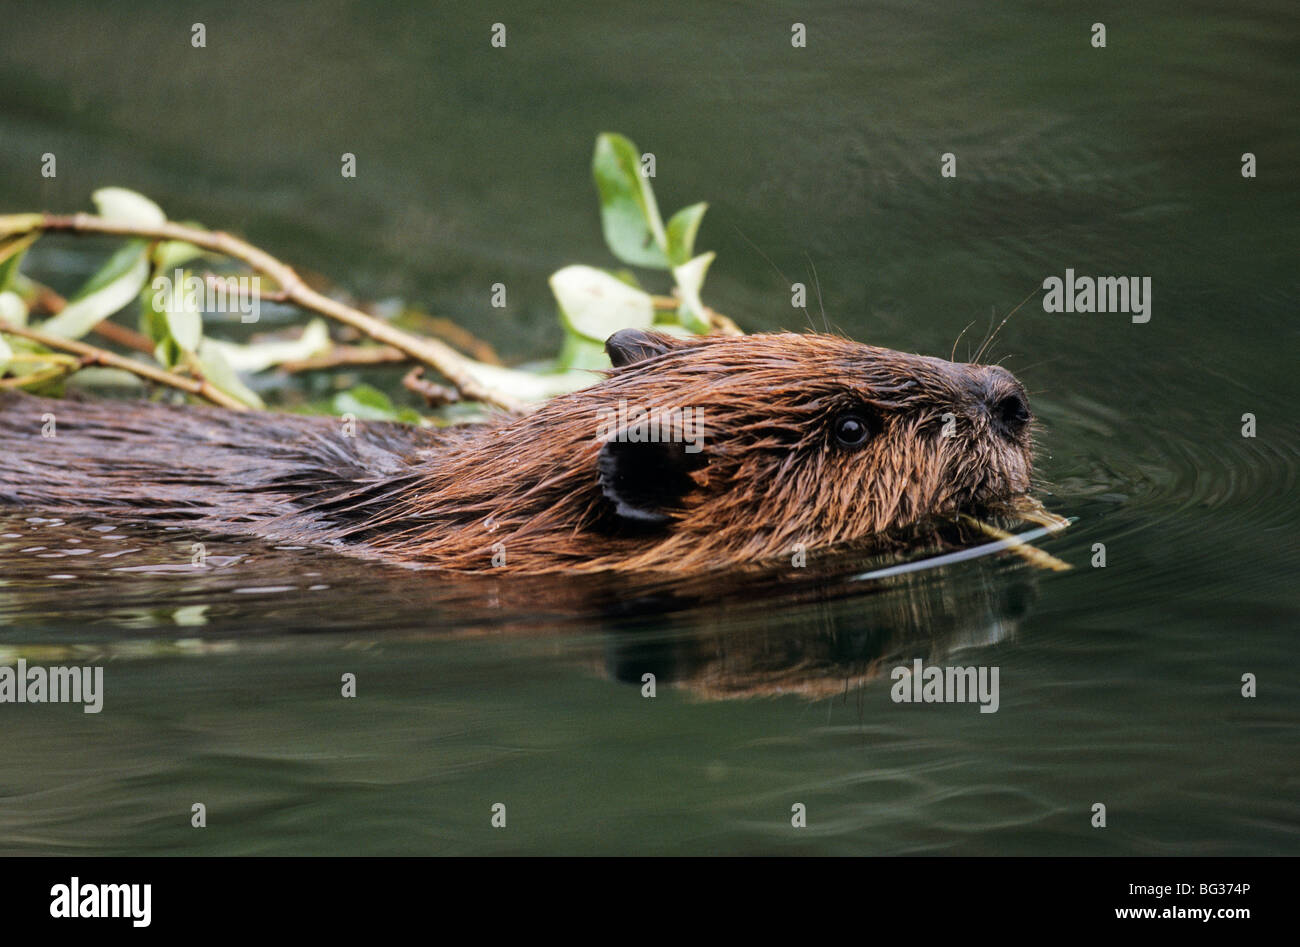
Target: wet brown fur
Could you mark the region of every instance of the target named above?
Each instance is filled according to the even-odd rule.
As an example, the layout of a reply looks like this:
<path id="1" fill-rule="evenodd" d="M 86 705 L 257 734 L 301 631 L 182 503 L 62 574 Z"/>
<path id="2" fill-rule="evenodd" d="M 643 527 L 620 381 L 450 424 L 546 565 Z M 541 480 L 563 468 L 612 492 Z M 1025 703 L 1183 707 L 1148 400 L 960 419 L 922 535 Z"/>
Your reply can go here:
<path id="1" fill-rule="evenodd" d="M 82 513 L 185 524 L 215 532 L 251 533 L 282 542 L 312 542 L 404 563 L 464 572 L 695 571 L 749 564 L 844 542 L 876 544 L 928 518 L 1007 500 L 1030 489 L 1030 430 L 1000 428 L 995 406 L 1024 389 L 1005 369 L 905 354 L 826 335 L 780 334 L 682 340 L 649 334 L 657 352 L 614 370 L 598 385 L 553 399 L 527 416 L 502 416 L 484 424 L 436 431 L 376 422 L 357 422 L 355 437 L 343 437 L 340 419 L 116 402 L 53 401 L 24 396 L 0 397 L 0 501 L 58 514 Z M 663 524 L 632 523 L 617 514 L 598 477 L 600 408 L 616 409 L 620 401 L 645 409 L 698 408 L 703 420 L 703 448 L 683 490 L 665 506 Z M 847 411 L 869 418 L 875 435 L 862 447 L 846 450 L 832 436 L 833 421 Z M 42 417 L 54 416 L 56 437 L 42 437 Z"/>

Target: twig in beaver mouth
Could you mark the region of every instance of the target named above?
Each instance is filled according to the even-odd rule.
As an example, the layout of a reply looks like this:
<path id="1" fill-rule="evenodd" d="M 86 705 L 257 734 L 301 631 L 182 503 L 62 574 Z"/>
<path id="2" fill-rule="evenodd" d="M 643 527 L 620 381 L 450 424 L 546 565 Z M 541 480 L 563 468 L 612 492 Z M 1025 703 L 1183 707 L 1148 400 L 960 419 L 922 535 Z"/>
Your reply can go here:
<path id="1" fill-rule="evenodd" d="M 1008 550 L 1020 556 L 1032 565 L 1052 571 L 1069 571 L 1073 566 L 991 524 L 967 514 L 960 514 L 959 519 L 989 536 L 1009 543 Z M 1025 497 L 1026 501 L 1017 507 L 1015 513 L 1022 519 L 1040 524 L 1054 532 L 1068 527 L 1070 521 L 1049 512 L 1034 500 Z"/>

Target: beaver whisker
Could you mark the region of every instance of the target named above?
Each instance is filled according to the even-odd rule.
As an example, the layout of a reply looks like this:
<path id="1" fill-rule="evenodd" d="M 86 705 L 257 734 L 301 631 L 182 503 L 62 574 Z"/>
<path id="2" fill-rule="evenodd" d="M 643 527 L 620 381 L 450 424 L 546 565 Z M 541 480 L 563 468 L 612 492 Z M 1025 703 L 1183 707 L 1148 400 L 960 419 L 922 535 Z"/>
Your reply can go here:
<path id="1" fill-rule="evenodd" d="M 966 332 L 973 325 L 975 320 L 971 320 L 961 331 L 954 341 L 949 357 L 949 361 L 955 360 L 955 351 L 957 346 Z"/>
<path id="2" fill-rule="evenodd" d="M 1024 300 L 1009 312 L 976 353 L 974 358 L 970 359 L 971 362 L 978 363 L 984 352 L 987 346 L 991 346 L 997 335 L 1006 324 L 1009 319 L 1032 298 L 1039 293 L 1043 291 L 1041 286 L 1034 289 Z"/>

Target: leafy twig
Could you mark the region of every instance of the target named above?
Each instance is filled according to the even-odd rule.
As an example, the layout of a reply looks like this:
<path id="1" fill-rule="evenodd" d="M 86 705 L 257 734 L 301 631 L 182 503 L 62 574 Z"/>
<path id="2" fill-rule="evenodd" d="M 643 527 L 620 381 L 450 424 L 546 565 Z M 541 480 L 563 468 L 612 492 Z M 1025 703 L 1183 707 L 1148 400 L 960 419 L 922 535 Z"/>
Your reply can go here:
<path id="1" fill-rule="evenodd" d="M 247 410 L 247 406 L 201 378 L 188 378 L 75 340 L 65 339 L 0 321 L 0 332 L 28 339 L 51 349 L 66 351 L 80 356 L 85 365 L 100 365 L 124 370 L 145 379 L 200 396 L 219 406 L 241 411 Z"/>
<path id="2" fill-rule="evenodd" d="M 238 260 L 274 281 L 286 301 L 305 309 L 319 313 L 358 330 L 373 339 L 403 352 L 415 360 L 433 367 L 454 385 L 462 397 L 516 412 L 526 410 L 523 403 L 485 387 L 474 378 L 466 359 L 449 346 L 435 339 L 416 337 L 354 308 L 325 296 L 310 288 L 292 268 L 267 252 L 225 232 L 201 230 L 174 223 L 144 225 L 90 215 L 23 214 L 0 217 L 0 239 L 34 231 L 102 234 L 153 240 L 184 241 L 200 248 Z"/>

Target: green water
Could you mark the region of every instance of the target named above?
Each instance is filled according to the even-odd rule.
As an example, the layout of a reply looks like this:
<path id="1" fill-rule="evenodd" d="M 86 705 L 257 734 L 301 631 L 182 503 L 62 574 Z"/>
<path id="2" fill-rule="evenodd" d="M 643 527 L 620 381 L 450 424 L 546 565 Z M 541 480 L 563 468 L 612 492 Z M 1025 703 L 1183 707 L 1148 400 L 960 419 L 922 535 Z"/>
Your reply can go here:
<path id="1" fill-rule="evenodd" d="M 1045 312 L 1034 299 L 1007 322 L 992 353 L 1025 381 L 1040 422 L 1042 500 L 1077 524 L 1044 547 L 1076 567 L 1063 574 L 992 556 L 884 584 L 827 574 L 649 588 L 645 583 L 457 581 L 300 550 L 208 538 L 211 569 L 185 569 L 191 537 L 122 523 L 109 532 L 27 511 L 0 511 L 0 650 L 9 659 L 105 666 L 105 710 L 0 703 L 0 853 L 616 853 L 1295 854 L 1299 848 L 1296 423 L 1297 11 L 1293 3 L 1101 5 L 1071 14 L 1040 4 L 711 4 L 495 5 L 233 4 L 218 17 L 205 5 L 46 3 L 5 10 L 0 50 L 0 212 L 88 209 L 91 190 L 112 183 L 149 193 L 173 216 L 233 231 L 369 300 L 400 298 L 463 322 L 512 360 L 545 356 L 560 343 L 546 277 L 568 262 L 608 265 L 587 165 L 596 133 L 617 129 L 657 156 L 656 190 L 665 209 L 710 201 L 698 246 L 718 252 L 704 295 L 750 330 L 825 324 L 790 307 L 789 282 L 817 283 L 828 323 L 861 341 L 930 354 L 973 352 L 988 328 L 1054 274 L 1150 276 L 1153 317 Z M 888 670 L 916 659 L 1001 668 L 1000 709 L 893 703 Z M 101 245 L 67 239 L 37 247 L 28 270 L 69 290 L 102 260 Z M 808 48 L 790 47 L 793 16 L 808 25 Z M 508 309 L 489 308 L 491 283 L 509 286 Z M 340 153 L 357 154 L 357 178 L 339 176 Z M 192 803 L 208 806 L 208 828 L 190 829 Z M 507 48 L 489 46 L 491 23 L 507 24 Z M 206 23 L 207 49 L 189 46 L 193 22 Z M 957 178 L 939 176 L 942 153 L 956 154 Z M 1088 44 L 1095 21 L 1107 24 L 1107 48 Z M 342 674 L 357 675 L 358 697 L 340 697 Z M 57 178 L 39 175 L 44 152 L 57 155 Z M 1242 153 L 1256 154 L 1258 177 L 1241 177 Z M 1245 673 L 1258 675 L 1258 697 L 1240 696 Z M 658 675 L 657 697 L 641 696 L 644 672 Z M 807 806 L 808 827 L 791 828 L 793 804 Z M 489 825 L 494 803 L 507 806 L 507 828 Z M 1089 825 L 1096 802 L 1107 805 L 1107 828 Z M 1257 437 L 1240 436 L 1244 413 L 1257 417 Z M 1092 568 L 1094 543 L 1106 544 L 1106 568 Z M 268 391 L 285 400 L 321 391 Z"/>

